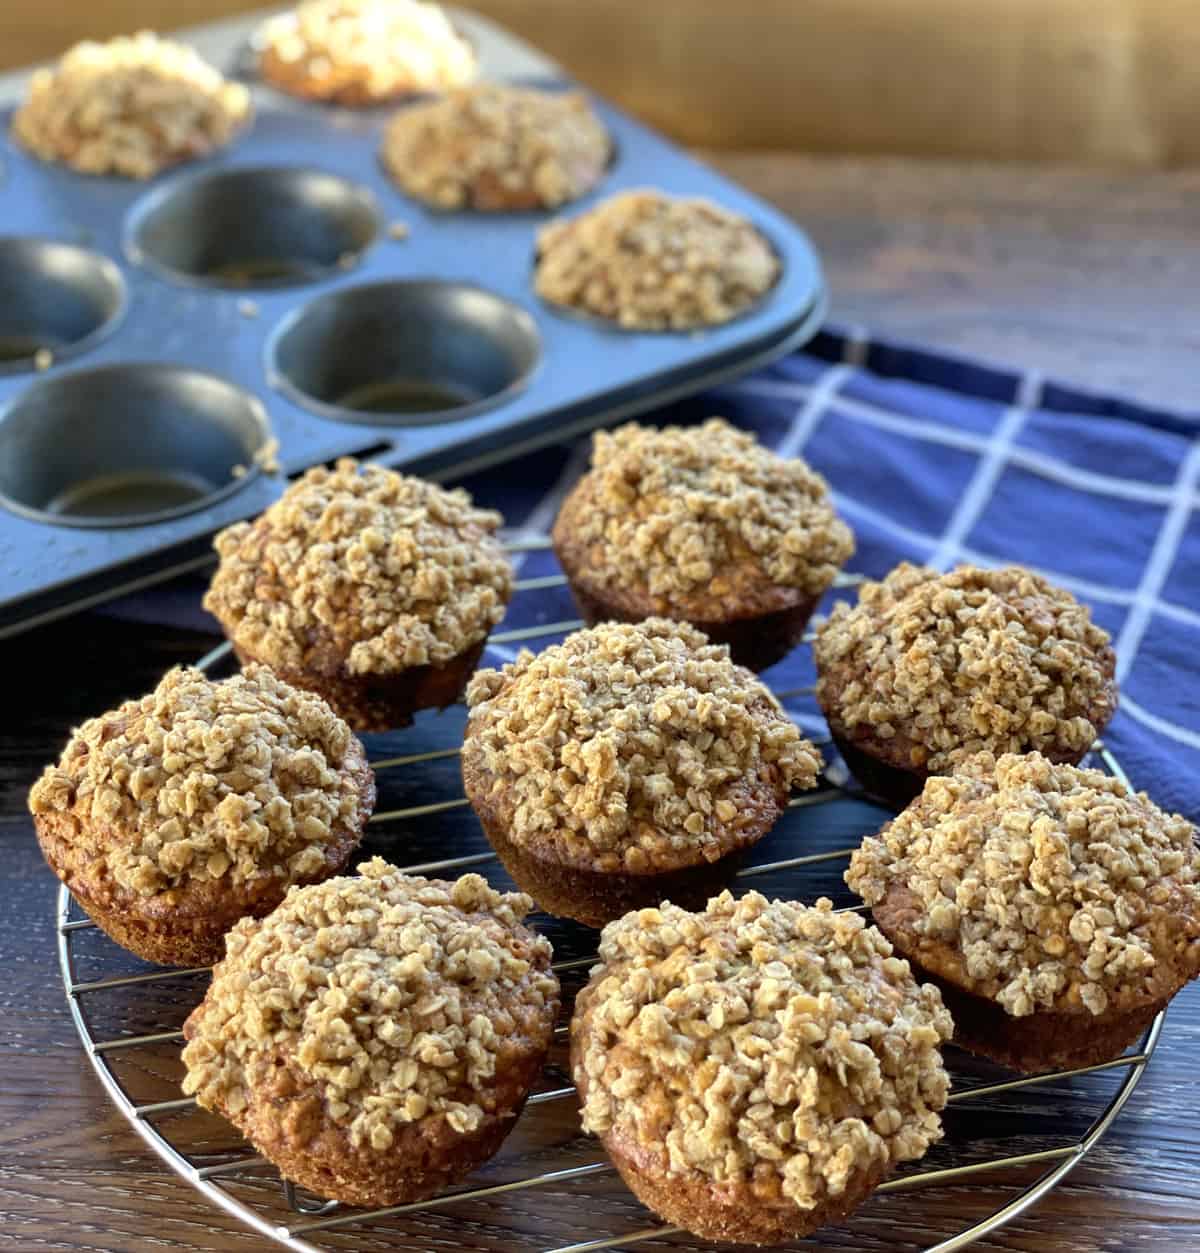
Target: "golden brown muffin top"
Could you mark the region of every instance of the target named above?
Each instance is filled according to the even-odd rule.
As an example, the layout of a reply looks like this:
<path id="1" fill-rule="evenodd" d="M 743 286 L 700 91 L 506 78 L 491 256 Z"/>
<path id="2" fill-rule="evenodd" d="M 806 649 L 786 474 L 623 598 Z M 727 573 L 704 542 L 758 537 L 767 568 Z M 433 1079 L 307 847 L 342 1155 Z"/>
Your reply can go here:
<path id="1" fill-rule="evenodd" d="M 270 1082 L 281 1058 L 300 1080 L 318 1086 L 328 1118 L 347 1129 L 353 1145 L 387 1150 L 399 1129 L 422 1118 L 440 1116 L 460 1135 L 476 1131 L 491 1108 L 490 1094 L 505 1077 L 497 1071 L 497 1058 L 529 1036 L 548 1035 L 557 1007 L 558 983 L 550 971 L 551 945 L 519 924 L 533 904 L 524 894 L 494 892 L 482 877 L 469 874 L 452 883 L 402 875 L 378 857 L 360 866 L 360 874 L 290 891 L 283 903 L 264 920 L 242 919 L 227 937 L 227 957 L 216 967 L 206 999 L 189 1022 L 184 1089 L 206 1107 L 238 1115 L 256 1086 Z"/>
<path id="2" fill-rule="evenodd" d="M 289 881 L 320 873 L 325 864 L 324 849 L 360 818 L 362 749 L 344 722 L 317 696 L 294 689 L 262 666 L 251 666 L 243 673 L 216 683 L 192 667 L 169 670 L 153 692 L 85 723 L 74 732 L 57 765 L 47 767 L 30 792 L 29 803 L 33 815 L 74 814 L 80 822 L 70 841 L 99 855 L 117 883 L 144 898 L 193 881 L 220 880 L 237 887 L 272 869 L 284 866 Z"/>
<path id="3" fill-rule="evenodd" d="M 597 965 L 573 1023 L 575 1068 L 585 1076 L 584 1130 L 621 1136 L 677 1173 L 697 1171 L 719 1185 L 759 1185 L 778 1179 L 782 1194 L 804 1210 L 842 1194 L 857 1174 L 921 1156 L 942 1135 L 939 1116 L 950 1084 L 938 1050 L 953 1028 L 936 987 L 919 985 L 880 932 L 852 913 L 834 913 L 827 898 L 810 907 L 751 893 L 736 902 L 727 891 L 695 914 L 669 904 L 632 913 L 604 928 Z"/>
<path id="4" fill-rule="evenodd" d="M 503 521 L 498 513 L 474 507 L 468 494 L 345 457 L 330 471 L 321 466 L 308 471 L 256 520 L 227 527 L 213 541 L 221 560 L 203 604 L 220 620 L 235 643 L 274 667 L 303 667 L 318 641 L 330 641 L 350 674 L 387 674 L 417 666 L 443 664 L 484 638 L 503 616 L 512 586 L 511 565 L 491 534 Z"/>
<path id="5" fill-rule="evenodd" d="M 653 618 L 638 624 L 605 624 L 581 631 L 536 655 L 524 650 L 512 665 L 476 673 L 468 688 L 467 751 L 477 755 L 503 797 L 509 838 L 522 847 L 551 839 L 568 860 L 592 861 L 599 854 L 614 853 L 627 871 L 643 871 L 673 852 L 695 849 L 720 857 L 730 831 L 736 828 L 747 787 L 764 786 L 771 792 L 814 787 L 822 759 L 755 675 L 731 662 L 727 647 L 710 644 L 701 632 L 685 624 Z"/>
<path id="6" fill-rule="evenodd" d="M 723 601 L 731 595 L 757 596 L 765 585 L 795 588 L 812 597 L 823 593 L 855 548 L 851 531 L 834 513 L 826 481 L 800 458 L 783 459 L 719 417 L 695 427 L 650 428 L 634 423 L 593 435 L 592 468 L 575 487 L 556 522 L 555 540 L 580 550 L 581 569 L 572 573 L 589 585 L 610 586 L 623 595 L 632 590 L 650 597 L 660 613 L 685 604 Z"/>
<path id="7" fill-rule="evenodd" d="M 582 93 L 547 91 L 488 83 L 455 91 L 441 99 L 400 109 L 385 133 L 382 155 L 390 174 L 406 192 L 438 208 L 495 210 L 558 206 L 585 194 L 604 173 L 610 150 L 609 136 Z"/>
<path id="8" fill-rule="evenodd" d="M 895 887 L 904 886 L 918 901 L 906 926 L 922 945 L 922 965 L 930 945 L 946 950 L 941 974 L 998 1002 L 1012 1017 L 1023 1017 L 1038 1010 L 1086 1007 L 1094 1016 L 1137 999 L 1160 975 L 1170 994 L 1200 970 L 1200 856 L 1192 826 L 1099 771 L 1052 764 L 1039 754 L 994 756 L 982 752 L 961 764 L 953 776 L 929 778 L 919 799 L 856 851 L 844 878 L 873 907 Z"/>
<path id="9" fill-rule="evenodd" d="M 775 284 L 780 264 L 770 244 L 749 220 L 706 200 L 673 197 L 651 189 L 618 193 L 577 217 L 553 221 L 539 231 L 535 289 L 547 301 L 609 319 L 628 329 L 657 330 L 691 329 L 726 322 L 754 304 Z"/>
<path id="10" fill-rule="evenodd" d="M 62 162 L 85 174 L 114 174 L 143 180 L 174 164 L 205 155 L 229 143 L 248 122 L 252 112 L 250 94 L 242 84 L 228 81 L 189 47 L 146 32 L 101 42 L 83 41 L 68 50 L 55 67 L 38 70 L 32 77 L 27 97 L 13 117 L 12 134 L 25 148 L 44 160 Z"/>
<path id="11" fill-rule="evenodd" d="M 911 764 L 936 772 L 977 751 L 1086 751 L 1101 726 L 1116 708 L 1109 634 L 1091 622 L 1089 611 L 1069 593 L 1019 565 L 987 570 L 964 564 L 945 574 L 904 562 L 880 581 L 862 584 L 856 607 L 840 601 L 816 634 L 814 648 L 822 706 L 852 735 L 858 727 L 883 742 L 901 735 L 915 751 Z"/>
<path id="12" fill-rule="evenodd" d="M 470 44 L 457 33 L 440 5 L 416 0 L 304 0 L 292 11 L 267 21 L 263 34 L 264 49 L 285 66 L 292 65 L 327 82 L 323 95 L 334 96 L 345 86 L 360 89 L 364 99 L 386 99 L 400 93 L 426 91 L 456 86 L 469 80 L 476 71 L 476 59 Z"/>

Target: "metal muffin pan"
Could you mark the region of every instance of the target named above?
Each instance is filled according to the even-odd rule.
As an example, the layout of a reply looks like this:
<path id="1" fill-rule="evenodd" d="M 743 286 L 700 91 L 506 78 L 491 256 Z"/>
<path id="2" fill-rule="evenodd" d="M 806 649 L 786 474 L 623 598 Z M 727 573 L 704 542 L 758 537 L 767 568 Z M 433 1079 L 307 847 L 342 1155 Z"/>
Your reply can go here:
<path id="1" fill-rule="evenodd" d="M 789 219 L 602 101 L 594 101 L 615 142 L 615 160 L 598 189 L 563 211 L 573 215 L 618 190 L 643 186 L 708 197 L 752 219 L 771 240 L 782 262 L 781 278 L 760 304 L 727 325 L 695 333 L 632 333 L 547 306 L 531 289 L 536 233 L 550 213 L 447 214 L 423 208 L 392 185 L 377 159 L 381 133 L 394 109 L 356 111 L 296 101 L 251 78 L 257 116 L 252 128 L 226 151 L 144 183 L 84 176 L 34 159 L 7 137 L 13 104 L 23 94 L 25 75 L 0 77 L 0 610 L 0 637 L 206 561 L 212 531 L 264 509 L 283 490 L 281 478 L 256 472 L 255 455 L 273 438 L 284 475 L 343 454 L 359 454 L 434 477 L 452 476 L 668 401 L 760 364 L 804 342 L 821 320 L 827 299 L 819 261 L 807 237 Z M 475 44 L 485 79 L 568 86 L 558 67 L 482 18 L 453 9 L 454 21 Z M 261 14 L 181 34 L 226 73 L 240 70 Z"/>

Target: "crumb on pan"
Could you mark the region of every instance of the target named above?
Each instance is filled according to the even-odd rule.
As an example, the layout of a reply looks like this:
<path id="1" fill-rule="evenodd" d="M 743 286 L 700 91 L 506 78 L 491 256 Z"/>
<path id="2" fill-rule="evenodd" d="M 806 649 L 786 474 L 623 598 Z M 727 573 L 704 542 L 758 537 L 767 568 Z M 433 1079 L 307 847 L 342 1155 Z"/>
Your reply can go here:
<path id="1" fill-rule="evenodd" d="M 550 837 L 583 858 L 608 857 L 631 872 L 645 871 L 669 851 L 698 847 L 714 860 L 726 851 L 725 836 L 745 818 L 736 800 L 757 782 L 774 791 L 813 787 L 822 764 L 819 752 L 800 733 L 759 679 L 731 662 L 727 647 L 711 645 L 702 633 L 686 624 L 651 619 L 639 624 L 605 624 L 578 632 L 535 656 L 524 649 L 512 665 L 477 673 L 468 687 L 468 742 L 507 799 L 509 837 L 524 846 Z"/>
<path id="2" fill-rule="evenodd" d="M 347 1130 L 352 1144 L 386 1151 L 400 1128 L 421 1118 L 441 1116 L 459 1135 L 475 1131 L 492 1108 L 491 1091 L 502 1078 L 496 1062 L 521 1039 L 547 1030 L 557 1005 L 558 985 L 550 970 L 550 943 L 519 926 L 533 903 L 521 894 L 496 892 L 474 873 L 451 883 L 404 876 L 378 857 L 361 866 L 359 875 L 291 891 L 276 912 L 261 920 L 243 919 L 228 936 L 226 959 L 217 967 L 205 1002 L 189 1023 L 184 1092 L 235 1118 L 246 1108 L 252 1088 L 282 1059 L 303 1079 L 320 1086 L 325 1116 Z"/>
<path id="3" fill-rule="evenodd" d="M 667 609 L 672 598 L 701 594 L 719 598 L 736 591 L 740 579 L 798 588 L 813 596 L 824 592 L 855 548 L 851 531 L 834 513 L 826 481 L 799 458 L 783 459 L 721 418 L 711 418 L 698 426 L 651 428 L 632 423 L 593 436 L 592 468 L 577 485 L 562 512 L 573 542 L 587 547 L 586 582 L 623 587 L 639 583 Z"/>
<path id="4" fill-rule="evenodd" d="M 174 164 L 206 155 L 228 144 L 249 121 L 252 111 L 250 94 L 242 84 L 228 81 L 189 47 L 146 32 L 102 42 L 87 41 L 74 45 L 55 66 L 35 72 L 26 98 L 13 117 L 12 133 L 25 148 L 44 160 L 64 163 L 81 172 L 145 179 Z"/>
<path id="5" fill-rule="evenodd" d="M 272 437 L 267 439 L 254 455 L 254 464 L 264 473 L 273 475 L 281 473 L 282 468 L 278 459 L 280 444 L 278 438 Z"/>
<path id="6" fill-rule="evenodd" d="M 271 666 L 302 666 L 311 635 L 327 632 L 344 654 L 350 674 L 393 673 L 410 667 L 444 663 L 482 639 L 503 615 L 512 587 L 511 565 L 491 535 L 502 521 L 497 512 L 475 508 L 466 494 L 345 457 L 331 471 L 321 466 L 308 471 L 256 520 L 227 527 L 213 541 L 221 560 L 203 604 L 220 619 L 234 642 Z"/>
<path id="7" fill-rule="evenodd" d="M 535 289 L 549 302 L 609 319 L 628 329 L 680 330 L 724 323 L 756 303 L 777 281 L 780 265 L 770 244 L 751 222 L 706 200 L 677 198 L 650 189 L 619 193 L 579 216 L 551 222 L 539 231 Z"/>
<path id="8" fill-rule="evenodd" d="M 610 153 L 609 136 L 582 93 L 549 91 L 495 84 L 484 84 L 458 90 L 441 99 L 400 109 L 385 133 L 382 150 L 384 164 L 402 189 L 421 201 L 445 210 L 555 207 L 575 199 L 591 188 L 604 173 Z"/>
<path id="9" fill-rule="evenodd" d="M 919 799 L 854 852 L 845 880 L 870 906 L 881 901 L 892 884 L 904 884 L 922 904 L 911 925 L 917 937 L 949 946 L 959 956 L 967 985 L 996 1000 L 1010 1015 L 1021 1018 L 1041 1009 L 1084 1006 L 1096 1016 L 1182 955 L 1193 976 L 1200 967 L 1200 854 L 1190 822 L 1168 813 L 1100 771 L 1052 764 L 1039 754 L 993 756 L 983 752 L 962 763 L 954 776 L 929 778 Z"/>
<path id="10" fill-rule="evenodd" d="M 736 902 L 727 891 L 695 914 L 669 904 L 636 912 L 606 926 L 584 1004 L 574 1023 L 576 1065 L 587 1076 L 582 1126 L 592 1133 L 618 1132 L 651 1156 L 664 1155 L 669 1173 L 698 1172 L 720 1185 L 751 1185 L 760 1196 L 776 1188 L 803 1210 L 842 1194 L 857 1173 L 921 1156 L 942 1134 L 939 1116 L 950 1086 L 939 1050 L 953 1028 L 936 987 L 919 985 L 879 931 L 854 914 L 836 914 L 827 898 L 812 906 L 767 899 L 754 891 Z"/>
<path id="11" fill-rule="evenodd" d="M 454 87 L 470 80 L 476 71 L 476 59 L 470 44 L 457 33 L 440 5 L 416 0 L 304 0 L 292 11 L 268 20 L 263 31 L 264 50 L 302 93 L 328 99 L 351 93 L 364 101 L 388 99 L 397 95 Z"/>
<path id="12" fill-rule="evenodd" d="M 359 814 L 360 790 L 356 776 L 343 768 L 356 742 L 347 726 L 320 697 L 291 688 L 264 667 L 251 666 L 243 673 L 216 683 L 192 667 L 171 669 L 152 693 L 84 723 L 72 736 L 57 765 L 47 767 L 30 792 L 29 804 L 34 815 L 73 811 L 95 834 L 82 833 L 78 839 L 102 839 L 101 853 L 115 881 L 141 896 L 151 896 L 191 880 L 221 879 L 239 886 L 274 868 L 284 868 L 288 880 L 319 874 L 325 863 L 324 849 Z"/>
<path id="13" fill-rule="evenodd" d="M 814 648 L 822 706 L 851 734 L 860 726 L 884 741 L 901 732 L 913 743 L 917 758 L 912 764 L 935 772 L 974 752 L 1056 748 L 1084 752 L 1095 739 L 1096 728 L 1085 712 L 1096 712 L 1101 726 L 1113 712 L 1112 659 L 1108 634 L 1092 622 L 1088 610 L 1070 594 L 1020 566 L 984 569 L 964 564 L 945 574 L 904 562 L 879 582 L 866 582 L 859 590 L 856 607 L 840 601 L 816 634 Z"/>

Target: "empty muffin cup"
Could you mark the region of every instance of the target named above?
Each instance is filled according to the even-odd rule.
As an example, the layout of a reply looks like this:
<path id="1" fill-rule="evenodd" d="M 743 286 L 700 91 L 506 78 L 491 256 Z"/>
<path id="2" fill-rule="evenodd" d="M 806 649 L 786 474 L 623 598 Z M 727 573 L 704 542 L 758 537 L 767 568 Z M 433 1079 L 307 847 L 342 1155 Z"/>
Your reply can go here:
<path id="1" fill-rule="evenodd" d="M 104 337 L 116 324 L 126 304 L 125 286 L 118 267 L 104 256 L 77 246 L 41 238 L 0 236 L 0 372 L 47 366 L 55 359 L 85 350 Z"/>
<path id="2" fill-rule="evenodd" d="M 513 303 L 471 284 L 428 280 L 382 282 L 352 287 L 323 295 L 282 321 L 266 348 L 271 383 L 301 405 L 339 421 L 375 425 L 415 424 L 461 419 L 503 402 L 522 388 L 540 358 L 540 343 L 533 317 Z"/>
<path id="3" fill-rule="evenodd" d="M 266 414 L 257 398 L 212 374 L 161 364 L 121 364 L 65 373 L 36 382 L 12 401 L 0 416 L 0 504 L 38 521 L 83 527 L 118 527 L 160 522 L 207 507 L 237 491 L 255 471 L 255 460 L 270 436 Z"/>
<path id="4" fill-rule="evenodd" d="M 373 195 L 365 188 L 319 170 L 289 167 L 257 167 L 187 175 L 149 194 L 133 210 L 126 231 L 126 251 L 130 259 L 180 281 L 236 289 L 283 287 L 311 282 L 353 265 L 379 233 L 380 217 Z"/>

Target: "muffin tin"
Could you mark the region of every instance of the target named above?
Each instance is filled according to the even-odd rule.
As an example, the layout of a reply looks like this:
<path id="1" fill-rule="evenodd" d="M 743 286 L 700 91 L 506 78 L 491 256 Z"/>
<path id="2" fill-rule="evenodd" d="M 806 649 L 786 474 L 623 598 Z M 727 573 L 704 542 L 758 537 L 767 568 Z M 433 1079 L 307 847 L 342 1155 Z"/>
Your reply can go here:
<path id="1" fill-rule="evenodd" d="M 29 157 L 7 137 L 12 104 L 23 94 L 22 76 L 0 78 L 3 237 L 0 246 L 0 637 L 208 560 L 208 537 L 219 527 L 262 510 L 282 489 L 261 467 L 278 441 L 278 466 L 285 475 L 347 453 L 438 477 L 456 474 L 687 394 L 790 350 L 813 333 L 826 307 L 819 260 L 806 236 L 782 215 L 600 100 L 595 105 L 615 140 L 613 166 L 596 190 L 564 211 L 576 213 L 618 190 L 644 186 L 711 198 L 757 223 L 783 263 L 780 280 L 760 304 L 724 326 L 692 334 L 632 333 L 543 304 L 531 289 L 535 235 L 550 214 L 439 214 L 405 197 L 382 172 L 377 147 L 391 109 L 355 111 L 295 101 L 252 79 L 257 115 L 252 129 L 225 151 L 144 184 L 82 175 Z M 478 16 L 455 12 L 454 19 L 478 50 L 484 79 L 568 86 L 556 66 Z M 227 73 L 247 73 L 259 16 L 200 29 L 183 37 Z"/>

